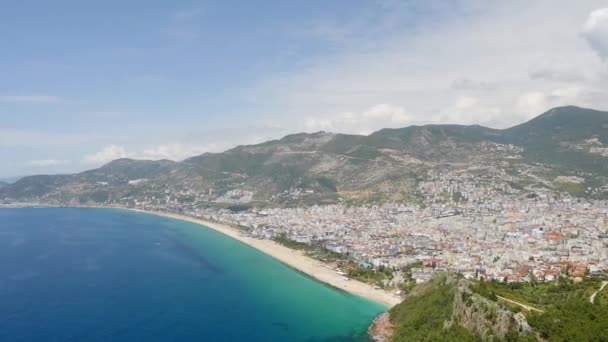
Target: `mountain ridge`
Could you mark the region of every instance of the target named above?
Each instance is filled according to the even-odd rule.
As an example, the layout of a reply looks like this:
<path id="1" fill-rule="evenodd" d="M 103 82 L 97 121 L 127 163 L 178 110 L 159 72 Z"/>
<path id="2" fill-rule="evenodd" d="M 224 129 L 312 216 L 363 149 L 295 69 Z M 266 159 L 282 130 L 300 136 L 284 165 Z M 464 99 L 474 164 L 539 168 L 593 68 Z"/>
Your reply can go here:
<path id="1" fill-rule="evenodd" d="M 373 203 L 387 201 L 417 201 L 416 185 L 434 172 L 444 172 L 448 170 L 477 168 L 482 164 L 492 176 L 507 172 L 521 184 L 560 189 L 561 185 L 554 182 L 555 177 L 585 177 L 584 184 L 595 189 L 605 182 L 608 169 L 608 113 L 574 106 L 554 108 L 524 123 L 502 130 L 475 125 L 437 124 L 382 129 L 367 135 L 359 135 L 324 132 L 298 133 L 253 145 L 240 145 L 220 153 L 205 153 L 179 162 L 124 159 L 115 160 L 99 168 L 71 175 L 30 176 L 2 188 L 0 197 L 3 201 L 102 202 L 127 198 L 138 200 L 169 194 L 184 197 L 196 196 L 195 202 L 262 205 L 310 205 L 345 201 L 351 203 Z M 569 186 L 568 191 L 576 195 L 590 196 L 582 186 Z"/>

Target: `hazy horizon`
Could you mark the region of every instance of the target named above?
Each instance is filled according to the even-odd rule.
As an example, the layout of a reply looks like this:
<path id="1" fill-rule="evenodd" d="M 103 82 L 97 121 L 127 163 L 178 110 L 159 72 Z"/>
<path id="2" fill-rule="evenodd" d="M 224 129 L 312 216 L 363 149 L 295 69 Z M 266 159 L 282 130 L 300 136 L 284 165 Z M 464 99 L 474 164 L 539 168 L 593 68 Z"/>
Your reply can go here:
<path id="1" fill-rule="evenodd" d="M 378 129 L 437 123 L 476 124 L 500 129 L 522 122 L 557 106 L 569 105 L 608 110 L 608 8 L 603 1 L 513 1 L 493 4 L 477 0 L 459 0 L 439 4 L 422 1 L 377 0 L 354 4 L 348 1 L 293 3 L 270 1 L 252 3 L 183 1 L 169 4 L 160 1 L 110 2 L 95 5 L 58 1 L 51 3 L 19 2 L 0 13 L 0 35 L 5 43 L 0 84 L 0 110 L 3 114 L 0 132 L 0 178 L 37 174 L 72 173 L 94 168 L 118 158 L 179 160 L 206 152 L 220 152 L 236 145 L 257 143 L 295 133 L 325 130 L 340 133 L 367 134 Z"/>
<path id="2" fill-rule="evenodd" d="M 151 158 L 143 158 L 136 156 L 131 157 L 129 156 L 119 157 L 109 161 L 104 164 L 100 165 L 100 167 L 113 161 L 121 159 L 142 160 L 153 161 L 166 160 L 170 160 L 178 162 L 207 153 L 221 153 L 241 145 L 233 145 L 235 146 L 230 146 L 223 150 L 215 152 L 204 152 L 199 154 L 189 155 L 184 158 L 176 160 L 168 158 L 159 158 L 155 159 Z M 11 183 L 15 182 L 22 178 L 29 176 L 44 175 L 52 175 L 71 174 L 70 172 L 58 173 L 49 173 L 41 172 L 37 174 L 20 175 L 8 177 L 0 177 L 0 181 Z M 318 133 L 339 134 L 346 134 L 342 132 L 332 131 L 318 131 L 314 132 L 303 132 L 310 134 Z M 302 132 L 295 132 L 275 138 L 270 138 L 265 141 L 279 140 L 289 135 L 304 133 Z M 83 172 L 97 168 L 96 166 L 76 172 Z M 528 119 L 518 123 L 514 123 L 512 127 L 529 121 Z M 401 127 L 394 127 L 397 128 L 405 128 L 417 125 L 408 125 Z M 562 107 L 578 107 L 571 105 L 561 106 Z M 596 110 L 592 108 L 585 108 L 587 109 Z M 539 113 L 538 116 L 539 116 L 545 113 Z M 533 119 L 537 116 L 535 116 L 529 119 Z M 445 124 L 450 124 L 452 123 L 446 122 Z M 475 123 L 470 124 L 475 126 Z M 374 131 L 373 133 L 378 131 Z"/>

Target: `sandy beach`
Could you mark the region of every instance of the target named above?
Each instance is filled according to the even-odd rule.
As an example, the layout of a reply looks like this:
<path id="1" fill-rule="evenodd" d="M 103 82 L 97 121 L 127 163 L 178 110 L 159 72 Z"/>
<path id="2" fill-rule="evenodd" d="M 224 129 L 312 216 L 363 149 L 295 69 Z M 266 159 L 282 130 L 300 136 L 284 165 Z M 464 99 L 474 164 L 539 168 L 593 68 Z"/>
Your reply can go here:
<path id="1" fill-rule="evenodd" d="M 375 289 L 370 285 L 354 280 L 347 280 L 342 276 L 337 274 L 335 270 L 331 269 L 326 265 L 321 262 L 306 256 L 302 252 L 291 249 L 276 243 L 270 240 L 264 240 L 241 236 L 237 230 L 226 225 L 188 216 L 169 213 L 148 211 L 133 209 L 128 209 L 135 211 L 181 220 L 190 222 L 207 227 L 246 244 L 322 282 L 337 288 L 382 304 L 390 308 L 401 302 L 401 299 L 387 292 L 380 289 Z"/>

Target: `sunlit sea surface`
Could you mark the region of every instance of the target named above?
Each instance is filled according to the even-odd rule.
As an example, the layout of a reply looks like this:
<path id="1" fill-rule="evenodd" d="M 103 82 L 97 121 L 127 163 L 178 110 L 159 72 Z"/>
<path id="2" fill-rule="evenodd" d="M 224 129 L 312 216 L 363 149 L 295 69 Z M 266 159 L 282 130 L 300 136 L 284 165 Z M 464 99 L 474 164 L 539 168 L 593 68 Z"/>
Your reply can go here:
<path id="1" fill-rule="evenodd" d="M 53 209 L 0 209 L 0 341 L 285 341 L 367 341 L 366 330 L 370 322 L 384 308 L 377 304 L 324 285 L 239 242 L 226 237 L 214 231 L 191 223 L 150 215 L 110 209 Z"/>

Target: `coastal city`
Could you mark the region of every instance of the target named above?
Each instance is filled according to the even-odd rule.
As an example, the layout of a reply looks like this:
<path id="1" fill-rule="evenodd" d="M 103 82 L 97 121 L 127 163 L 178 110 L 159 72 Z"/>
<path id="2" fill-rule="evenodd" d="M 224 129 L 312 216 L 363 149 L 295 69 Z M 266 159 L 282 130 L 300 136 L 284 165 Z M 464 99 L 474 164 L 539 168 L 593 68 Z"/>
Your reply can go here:
<path id="1" fill-rule="evenodd" d="M 601 273 L 608 265 L 608 201 L 581 199 L 546 189 L 535 189 L 534 193 L 518 190 L 492 178 L 485 179 L 470 173 L 450 171 L 431 173 L 427 180 L 417 185 L 424 201 L 420 204 L 390 203 L 375 205 L 351 206 L 344 204 L 288 208 L 250 208 L 240 210 L 185 204 L 179 198 L 193 195 L 192 191 L 167 192 L 165 197 L 130 201 L 128 206 L 150 211 L 173 212 L 241 228 L 241 234 L 260 239 L 276 239 L 280 237 L 302 244 L 320 247 L 339 254 L 363 267 L 399 270 L 411 265 L 409 279 L 419 283 L 430 279 L 434 273 L 444 271 L 458 272 L 469 278 L 490 279 L 507 282 L 538 281 L 552 281 L 562 274 L 574 279 L 580 279 L 587 274 Z M 404 277 L 394 276 L 380 284 L 389 288 L 398 286 Z M 251 192 L 234 190 L 230 194 L 239 198 L 252 196 Z M 290 193 L 305 193 L 307 189 L 298 189 Z"/>
<path id="2" fill-rule="evenodd" d="M 4 35 L 0 89 L 0 341 L 163 342 L 217 341 L 468 342 L 608 342 L 608 3 L 604 0 L 480 1 L 371 0 L 365 1 L 55 1 L 6 1 L 0 12 L 0 36 Z"/>

